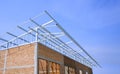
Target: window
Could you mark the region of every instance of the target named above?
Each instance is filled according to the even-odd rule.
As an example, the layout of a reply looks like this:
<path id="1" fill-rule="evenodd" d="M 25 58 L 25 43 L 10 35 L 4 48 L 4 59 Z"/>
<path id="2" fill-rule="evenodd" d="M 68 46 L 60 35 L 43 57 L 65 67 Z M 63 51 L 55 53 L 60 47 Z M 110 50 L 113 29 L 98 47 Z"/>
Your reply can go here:
<path id="1" fill-rule="evenodd" d="M 88 72 L 85 73 L 88 74 Z"/>
<path id="2" fill-rule="evenodd" d="M 82 74 L 82 70 L 79 70 L 79 74 Z"/>
<path id="3" fill-rule="evenodd" d="M 39 74 L 47 74 L 47 61 L 42 59 L 40 59 L 39 62 Z"/>
<path id="4" fill-rule="evenodd" d="M 60 65 L 56 63 L 52 62 L 49 63 L 50 67 L 49 72 L 51 74 L 60 74 Z"/>
<path id="5" fill-rule="evenodd" d="M 68 66 L 65 66 L 65 74 L 68 74 L 69 70 L 68 72 Z"/>
<path id="6" fill-rule="evenodd" d="M 75 69 L 71 67 L 65 66 L 65 74 L 75 74 Z"/>
<path id="7" fill-rule="evenodd" d="M 61 65 L 57 64 L 57 71 L 56 69 L 57 73 L 55 74 L 60 74 L 60 66 Z"/>
<path id="8" fill-rule="evenodd" d="M 75 74 L 75 69 L 71 67 L 69 67 L 69 74 Z"/>
<path id="9" fill-rule="evenodd" d="M 39 74 L 49 74 L 47 73 L 52 74 L 60 74 L 60 65 L 56 63 L 52 62 L 48 62 L 47 60 L 39 59 Z"/>

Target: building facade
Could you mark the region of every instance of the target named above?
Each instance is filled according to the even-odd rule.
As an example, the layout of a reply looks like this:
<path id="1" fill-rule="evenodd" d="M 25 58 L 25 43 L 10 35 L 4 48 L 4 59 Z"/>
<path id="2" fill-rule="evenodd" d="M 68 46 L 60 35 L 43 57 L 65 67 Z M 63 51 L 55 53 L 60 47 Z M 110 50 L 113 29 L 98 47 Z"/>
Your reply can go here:
<path id="1" fill-rule="evenodd" d="M 38 71 L 37 73 L 40 74 L 92 74 L 92 70 L 91 68 L 80 63 L 60 53 L 46 46 L 39 43 L 34 43 L 30 44 L 27 44 L 20 46 L 12 48 L 10 48 L 7 50 L 1 50 L 0 53 L 0 74 L 35 74 L 36 72 L 34 71 Z M 37 64 L 37 69 L 35 65 L 36 61 L 36 51 L 35 53 L 36 49 L 36 44 L 38 44 L 37 51 L 38 51 L 37 54 L 37 59 L 38 63 Z"/>
<path id="2" fill-rule="evenodd" d="M 53 17 L 46 11 L 44 13 L 45 19 L 42 15 L 41 19 L 38 19 L 38 16 L 31 19 L 25 23 L 23 27 L 21 26 L 17 26 L 23 33 L 18 36 L 12 33 L 8 32 L 7 31 L 7 35 L 14 37 L 12 40 L 8 39 L 0 38 L 0 74 L 92 74 L 92 67 L 100 66 L 95 59 L 92 58 L 79 43 L 68 34 Z M 28 26 L 28 27 L 26 26 L 27 24 Z M 30 26 L 31 24 L 31 28 Z"/>

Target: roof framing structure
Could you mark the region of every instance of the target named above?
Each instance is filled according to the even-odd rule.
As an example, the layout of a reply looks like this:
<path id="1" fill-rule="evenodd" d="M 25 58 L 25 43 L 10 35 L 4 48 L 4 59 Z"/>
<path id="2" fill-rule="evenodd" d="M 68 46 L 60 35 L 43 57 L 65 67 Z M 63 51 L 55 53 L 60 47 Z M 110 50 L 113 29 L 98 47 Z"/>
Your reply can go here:
<path id="1" fill-rule="evenodd" d="M 4 41 L 4 43 L 0 44 L 0 49 L 4 50 L 9 48 L 16 47 L 22 45 L 31 43 L 38 42 L 58 52 L 66 56 L 83 64 L 87 66 L 92 68 L 93 67 L 97 67 L 97 66 L 101 67 L 97 61 L 92 57 L 90 55 L 80 44 L 67 33 L 53 17 L 52 17 L 46 10 L 43 14 L 29 19 L 29 21 L 25 24 L 29 24 L 29 23 L 33 25 L 33 27 L 27 27 L 27 29 L 23 28 L 23 26 L 17 26 L 20 30 L 24 32 L 23 34 L 19 35 L 18 36 L 13 34 L 9 32 L 7 32 L 7 34 L 15 38 L 12 38 L 14 39 L 9 40 L 3 39 L 5 38 L 0 38 L 1 41 Z M 47 21 L 45 19 L 44 24 L 42 21 L 42 24 L 38 22 L 43 20 L 36 20 L 40 17 L 43 17 L 44 15 L 47 16 L 47 17 Z"/>

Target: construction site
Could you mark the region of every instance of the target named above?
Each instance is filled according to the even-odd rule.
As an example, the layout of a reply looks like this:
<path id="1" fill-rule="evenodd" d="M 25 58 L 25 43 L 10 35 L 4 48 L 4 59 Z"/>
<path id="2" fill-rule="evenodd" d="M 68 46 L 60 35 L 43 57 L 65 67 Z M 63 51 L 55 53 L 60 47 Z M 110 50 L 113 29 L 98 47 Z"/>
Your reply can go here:
<path id="1" fill-rule="evenodd" d="M 66 32 L 56 20 L 46 11 L 39 15 L 29 19 L 24 25 L 26 26 L 24 26 L 18 25 L 17 28 L 23 32 L 22 34 L 18 35 L 12 34 L 14 33 L 7 32 L 7 36 L 8 35 L 14 38 L 10 40 L 9 40 L 2 38 L 0 38 L 0 42 L 1 40 L 2 42 L 0 45 L 0 74 L 93 74 L 93 72 L 92 68 L 95 67 L 100 67 L 100 66 L 96 60 L 76 41 L 70 34 Z"/>

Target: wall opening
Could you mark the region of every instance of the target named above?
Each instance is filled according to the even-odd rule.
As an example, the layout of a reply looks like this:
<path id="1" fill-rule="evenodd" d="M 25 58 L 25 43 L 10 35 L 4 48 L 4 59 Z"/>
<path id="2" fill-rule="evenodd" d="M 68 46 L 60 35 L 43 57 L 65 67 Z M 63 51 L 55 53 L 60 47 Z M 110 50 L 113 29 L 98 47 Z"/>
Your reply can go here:
<path id="1" fill-rule="evenodd" d="M 65 66 L 65 74 L 75 74 L 75 69 L 71 67 L 67 66 Z"/>
<path id="2" fill-rule="evenodd" d="M 39 59 L 39 74 L 60 74 L 60 65 L 54 62 L 48 61 L 49 60 Z"/>

